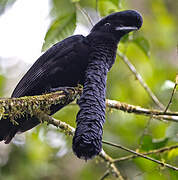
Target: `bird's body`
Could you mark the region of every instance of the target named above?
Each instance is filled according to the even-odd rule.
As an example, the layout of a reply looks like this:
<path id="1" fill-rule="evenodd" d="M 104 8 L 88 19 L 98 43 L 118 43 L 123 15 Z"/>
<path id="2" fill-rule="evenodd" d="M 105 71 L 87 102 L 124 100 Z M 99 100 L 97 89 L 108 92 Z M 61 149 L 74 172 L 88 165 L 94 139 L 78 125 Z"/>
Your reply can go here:
<path id="1" fill-rule="evenodd" d="M 75 87 L 78 83 L 82 83 L 82 79 L 84 76 L 84 72 L 86 68 L 88 59 L 86 58 L 89 53 L 89 49 L 88 45 L 84 42 L 85 37 L 81 35 L 76 35 L 68 38 L 54 45 L 43 54 L 33 65 L 17 85 L 12 94 L 12 97 L 30 96 L 35 95 L 39 95 L 46 92 L 50 92 L 50 89 L 60 87 L 68 86 Z"/>
<path id="2" fill-rule="evenodd" d="M 83 84 L 84 78 L 84 74 L 87 64 L 88 58 L 84 58 L 89 54 L 89 48 L 85 41 L 84 36 L 80 35 L 75 35 L 77 36 L 72 36 L 54 45 L 43 54 L 33 65 L 17 85 L 12 94 L 12 97 L 18 98 L 18 97 L 38 95 L 51 92 L 54 89 L 60 87 L 75 87 L 79 84 Z M 15 120 L 20 124 L 18 125 L 14 125 L 7 119 L 0 119 L 0 140 L 5 140 L 5 143 L 9 143 L 14 136 L 18 132 L 23 132 L 32 128 L 41 122 L 37 119 L 32 117 L 30 121 L 25 118 L 20 118 Z M 52 113 L 53 114 L 57 111 L 63 107 L 59 106 L 53 106 Z M 81 49 L 82 47 L 82 53 L 79 53 Z"/>
<path id="3" fill-rule="evenodd" d="M 93 27 L 90 34 L 85 37 L 81 35 L 72 36 L 56 44 L 44 53 L 33 65 L 18 84 L 11 97 L 16 97 L 38 95 L 55 90 L 55 89 L 63 87 L 74 87 L 81 83 L 84 87 L 83 93 L 79 101 L 80 110 L 77 116 L 77 127 L 73 142 L 73 149 L 76 155 L 80 158 L 89 159 L 98 154 L 101 150 L 102 128 L 105 118 L 105 95 L 106 75 L 114 63 L 117 49 L 117 45 L 121 37 L 129 32 L 140 28 L 142 24 L 142 17 L 135 11 L 130 10 L 111 14 L 100 21 Z M 17 132 L 23 132 L 30 129 L 39 124 L 38 118 L 32 117 L 28 119 L 22 118 L 15 119 L 20 125 L 13 125 L 9 119 L 0 119 L 0 141 L 4 140 L 8 144 Z M 55 105 L 51 112 L 51 116 L 53 114 L 63 107 Z"/>

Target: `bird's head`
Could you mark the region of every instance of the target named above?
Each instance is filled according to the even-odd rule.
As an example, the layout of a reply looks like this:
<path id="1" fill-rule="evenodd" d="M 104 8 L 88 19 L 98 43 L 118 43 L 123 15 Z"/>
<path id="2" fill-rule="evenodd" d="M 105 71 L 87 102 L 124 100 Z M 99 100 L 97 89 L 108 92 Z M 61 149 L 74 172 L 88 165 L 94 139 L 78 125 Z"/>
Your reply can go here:
<path id="1" fill-rule="evenodd" d="M 127 10 L 125 11 L 117 12 L 109 15 L 102 19 L 92 28 L 91 33 L 94 32 L 98 33 L 96 32 L 112 35 L 118 42 L 122 36 L 132 31 L 137 30 L 142 26 L 142 17 L 137 11 L 131 10 Z"/>

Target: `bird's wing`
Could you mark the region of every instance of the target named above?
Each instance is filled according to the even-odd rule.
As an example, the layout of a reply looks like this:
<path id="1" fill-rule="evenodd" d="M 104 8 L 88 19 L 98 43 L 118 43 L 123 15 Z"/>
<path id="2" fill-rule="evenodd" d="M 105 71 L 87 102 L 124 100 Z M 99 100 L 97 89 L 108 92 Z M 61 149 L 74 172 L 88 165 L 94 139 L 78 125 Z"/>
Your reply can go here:
<path id="1" fill-rule="evenodd" d="M 73 45 L 84 39 L 84 36 L 80 35 L 76 35 L 65 39 L 62 41 L 54 45 L 50 48 L 40 57 L 37 60 L 28 71 L 21 80 L 18 84 L 14 90 L 12 94 L 12 97 L 19 97 L 29 95 L 36 95 L 41 93 L 40 90 L 41 86 L 42 83 L 44 87 L 45 81 L 45 77 L 48 76 L 49 69 L 52 67 L 50 65 L 56 61 L 65 61 L 64 56 L 64 55 L 69 54 L 73 51 Z M 43 90 L 41 90 L 44 94 Z M 37 94 L 35 93 L 38 92 Z"/>

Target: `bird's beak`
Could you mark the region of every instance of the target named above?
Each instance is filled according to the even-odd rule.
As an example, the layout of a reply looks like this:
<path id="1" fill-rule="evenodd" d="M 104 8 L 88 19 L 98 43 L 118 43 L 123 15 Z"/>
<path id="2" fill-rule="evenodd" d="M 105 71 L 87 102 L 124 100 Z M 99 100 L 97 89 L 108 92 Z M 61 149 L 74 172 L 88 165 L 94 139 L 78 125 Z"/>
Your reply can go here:
<path id="1" fill-rule="evenodd" d="M 123 31 L 127 30 L 131 31 L 140 29 L 138 27 L 128 26 L 124 26 L 122 27 L 116 27 L 115 30 L 119 30 L 122 31 L 123 29 Z"/>

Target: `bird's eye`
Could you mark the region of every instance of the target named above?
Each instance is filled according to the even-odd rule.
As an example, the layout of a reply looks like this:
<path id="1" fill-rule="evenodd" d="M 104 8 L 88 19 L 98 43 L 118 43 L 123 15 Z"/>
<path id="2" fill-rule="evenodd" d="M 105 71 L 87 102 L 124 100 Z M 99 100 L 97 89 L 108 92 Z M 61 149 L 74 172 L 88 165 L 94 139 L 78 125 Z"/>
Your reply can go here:
<path id="1" fill-rule="evenodd" d="M 103 24 L 106 26 L 110 26 L 112 24 L 108 23 Z"/>

